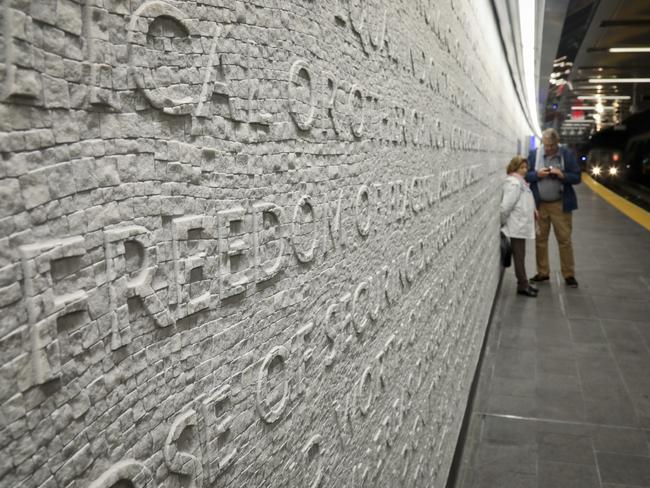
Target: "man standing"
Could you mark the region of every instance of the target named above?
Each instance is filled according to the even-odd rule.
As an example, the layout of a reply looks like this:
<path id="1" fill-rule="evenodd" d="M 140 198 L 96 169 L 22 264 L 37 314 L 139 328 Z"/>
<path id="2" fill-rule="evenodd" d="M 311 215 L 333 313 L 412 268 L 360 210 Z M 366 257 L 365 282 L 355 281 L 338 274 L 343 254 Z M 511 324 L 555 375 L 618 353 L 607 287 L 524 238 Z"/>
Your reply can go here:
<path id="1" fill-rule="evenodd" d="M 572 225 L 572 211 L 577 209 L 577 196 L 572 186 L 581 182 L 580 169 L 571 150 L 559 146 L 559 137 L 555 129 L 547 129 L 542 134 L 542 147 L 530 152 L 528 159 L 530 167 L 525 179 L 531 184 L 531 188 L 538 209 L 539 229 L 536 239 L 536 254 L 537 274 L 530 280 L 534 282 L 542 282 L 548 280 L 550 275 L 548 251 L 548 241 L 551 223 L 558 243 L 562 274 L 565 280 L 566 285 L 575 288 L 579 286 L 575 278 L 574 259 L 571 239 Z"/>

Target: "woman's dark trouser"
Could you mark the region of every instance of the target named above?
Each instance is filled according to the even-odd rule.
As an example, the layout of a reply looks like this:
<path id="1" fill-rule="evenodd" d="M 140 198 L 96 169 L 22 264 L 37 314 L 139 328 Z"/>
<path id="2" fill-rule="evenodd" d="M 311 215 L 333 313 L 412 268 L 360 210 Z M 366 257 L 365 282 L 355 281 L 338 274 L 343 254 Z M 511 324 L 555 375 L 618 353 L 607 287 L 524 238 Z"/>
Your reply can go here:
<path id="1" fill-rule="evenodd" d="M 514 264 L 514 270 L 517 280 L 517 290 L 526 290 L 529 285 L 525 267 L 525 252 L 526 240 L 518 238 L 510 238 L 512 251 L 512 256 Z"/>

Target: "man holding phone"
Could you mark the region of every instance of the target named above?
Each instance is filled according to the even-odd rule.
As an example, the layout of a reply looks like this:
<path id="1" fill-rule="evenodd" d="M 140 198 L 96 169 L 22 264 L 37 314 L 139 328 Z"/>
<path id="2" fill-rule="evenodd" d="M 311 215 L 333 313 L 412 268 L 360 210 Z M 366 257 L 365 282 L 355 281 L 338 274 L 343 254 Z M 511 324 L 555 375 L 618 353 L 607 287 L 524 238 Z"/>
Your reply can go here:
<path id="1" fill-rule="evenodd" d="M 550 275 L 548 251 L 548 241 L 551 224 L 558 243 L 561 269 L 566 285 L 575 288 L 579 286 L 575 278 L 575 268 L 571 237 L 572 229 L 572 211 L 577 209 L 577 198 L 573 185 L 581 183 L 580 170 L 572 151 L 559 145 L 559 136 L 554 129 L 543 130 L 541 147 L 530 152 L 528 159 L 530 167 L 525 179 L 530 183 L 538 211 L 538 232 L 536 236 L 536 252 L 537 274 L 530 280 L 534 282 L 541 282 L 549 280 Z"/>

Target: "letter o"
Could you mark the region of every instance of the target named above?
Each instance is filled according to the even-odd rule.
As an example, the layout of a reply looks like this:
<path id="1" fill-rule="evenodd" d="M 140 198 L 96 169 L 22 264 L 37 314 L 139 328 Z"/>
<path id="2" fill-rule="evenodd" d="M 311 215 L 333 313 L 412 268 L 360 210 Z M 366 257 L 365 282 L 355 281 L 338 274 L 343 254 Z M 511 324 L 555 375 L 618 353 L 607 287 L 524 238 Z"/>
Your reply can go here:
<path id="1" fill-rule="evenodd" d="M 352 313 L 351 313 L 353 325 L 357 334 L 363 333 L 368 324 L 368 307 L 366 302 L 366 306 L 361 315 L 361 318 L 358 318 L 357 310 L 359 306 L 360 297 L 364 292 L 366 296 L 366 300 L 370 299 L 368 290 L 368 284 L 364 281 L 359 284 L 355 290 L 352 301 Z"/>
<path id="2" fill-rule="evenodd" d="M 371 292 L 374 287 L 374 307 L 371 306 L 369 310 L 369 315 L 371 319 L 376 322 L 379 319 L 380 315 L 382 299 L 382 289 L 377 274 L 371 281 L 369 287 Z M 373 294 L 369 293 L 369 297 Z"/>
<path id="3" fill-rule="evenodd" d="M 369 235 L 371 223 L 371 216 L 370 207 L 368 204 L 368 213 L 367 220 L 364 225 L 361 223 L 360 216 L 360 209 L 363 199 L 364 194 L 368 203 L 370 199 L 370 192 L 368 187 L 364 184 L 358 190 L 355 202 L 355 208 L 356 226 L 358 231 L 361 236 L 365 237 Z"/>
<path id="4" fill-rule="evenodd" d="M 358 398 L 361 400 L 358 406 L 359 410 L 363 416 L 367 415 L 370 409 L 373 395 L 372 388 L 372 380 L 371 367 L 367 367 L 362 374 L 358 389 Z M 367 382 L 367 377 L 371 380 L 368 384 L 368 393 L 367 398 L 365 403 L 361 402 L 363 395 L 364 386 Z"/>
<path id="5" fill-rule="evenodd" d="M 416 363 L 416 368 L 417 372 L 415 390 L 416 388 L 416 393 L 420 389 L 423 383 L 424 379 L 424 370 L 422 358 L 419 358 L 417 362 Z"/>
<path id="6" fill-rule="evenodd" d="M 423 210 L 423 205 L 419 202 L 422 197 L 422 186 L 420 178 L 414 177 L 411 183 L 411 189 L 410 193 L 411 201 L 411 207 L 414 213 L 418 213 Z"/>
<path id="7" fill-rule="evenodd" d="M 315 104 L 315 96 L 311 74 L 308 69 L 308 65 L 306 61 L 299 59 L 292 64 L 289 74 L 289 98 L 290 112 L 293 119 L 297 126 L 302 130 L 306 131 L 311 129 L 313 125 L 316 107 Z M 309 80 L 310 100 L 309 104 L 310 108 L 309 112 L 306 117 L 295 110 L 294 95 L 293 97 L 294 90 L 293 86 L 301 71 L 305 72 Z"/>
<path id="8" fill-rule="evenodd" d="M 268 353 L 261 366 L 258 375 L 256 398 L 256 406 L 259 416 L 267 423 L 273 423 L 277 421 L 286 407 L 289 395 L 289 384 L 286 372 L 283 383 L 283 393 L 282 398 L 274 408 L 269 407 L 265 393 L 265 384 L 268 378 L 268 369 L 272 361 L 278 356 L 286 364 L 288 357 L 288 350 L 283 346 L 276 346 Z"/>
<path id="9" fill-rule="evenodd" d="M 405 254 L 405 260 L 404 264 L 405 274 L 406 279 L 409 284 L 412 284 L 415 278 L 416 271 L 415 267 L 412 263 L 412 259 L 415 254 L 415 250 L 414 246 L 409 246 Z"/>
<path id="10" fill-rule="evenodd" d="M 424 270 L 428 263 L 427 264 L 426 255 L 426 248 L 425 244 L 423 240 L 420 240 L 418 246 L 419 246 L 420 258 L 417 269 L 418 273 L 420 273 Z"/>
<path id="11" fill-rule="evenodd" d="M 361 101 L 361 109 L 359 110 L 361 121 L 355 124 L 352 116 L 351 119 L 350 124 L 353 135 L 357 137 L 362 137 L 364 130 L 365 120 L 364 122 L 365 113 L 364 111 L 365 107 L 364 98 L 360 88 L 356 84 L 351 87 L 349 96 L 348 101 L 348 105 L 352 114 L 355 112 L 353 105 L 353 101 L 357 92 Z"/>

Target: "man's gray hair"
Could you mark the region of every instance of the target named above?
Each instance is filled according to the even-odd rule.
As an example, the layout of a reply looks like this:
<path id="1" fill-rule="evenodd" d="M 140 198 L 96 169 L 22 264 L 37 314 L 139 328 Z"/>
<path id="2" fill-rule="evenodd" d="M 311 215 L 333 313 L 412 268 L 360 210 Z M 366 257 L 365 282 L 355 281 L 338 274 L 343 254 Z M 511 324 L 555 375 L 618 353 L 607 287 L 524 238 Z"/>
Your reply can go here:
<path id="1" fill-rule="evenodd" d="M 542 132 L 542 141 L 547 140 L 547 141 L 551 141 L 555 143 L 559 143 L 560 139 L 558 134 L 556 130 L 553 128 L 548 128 Z"/>

